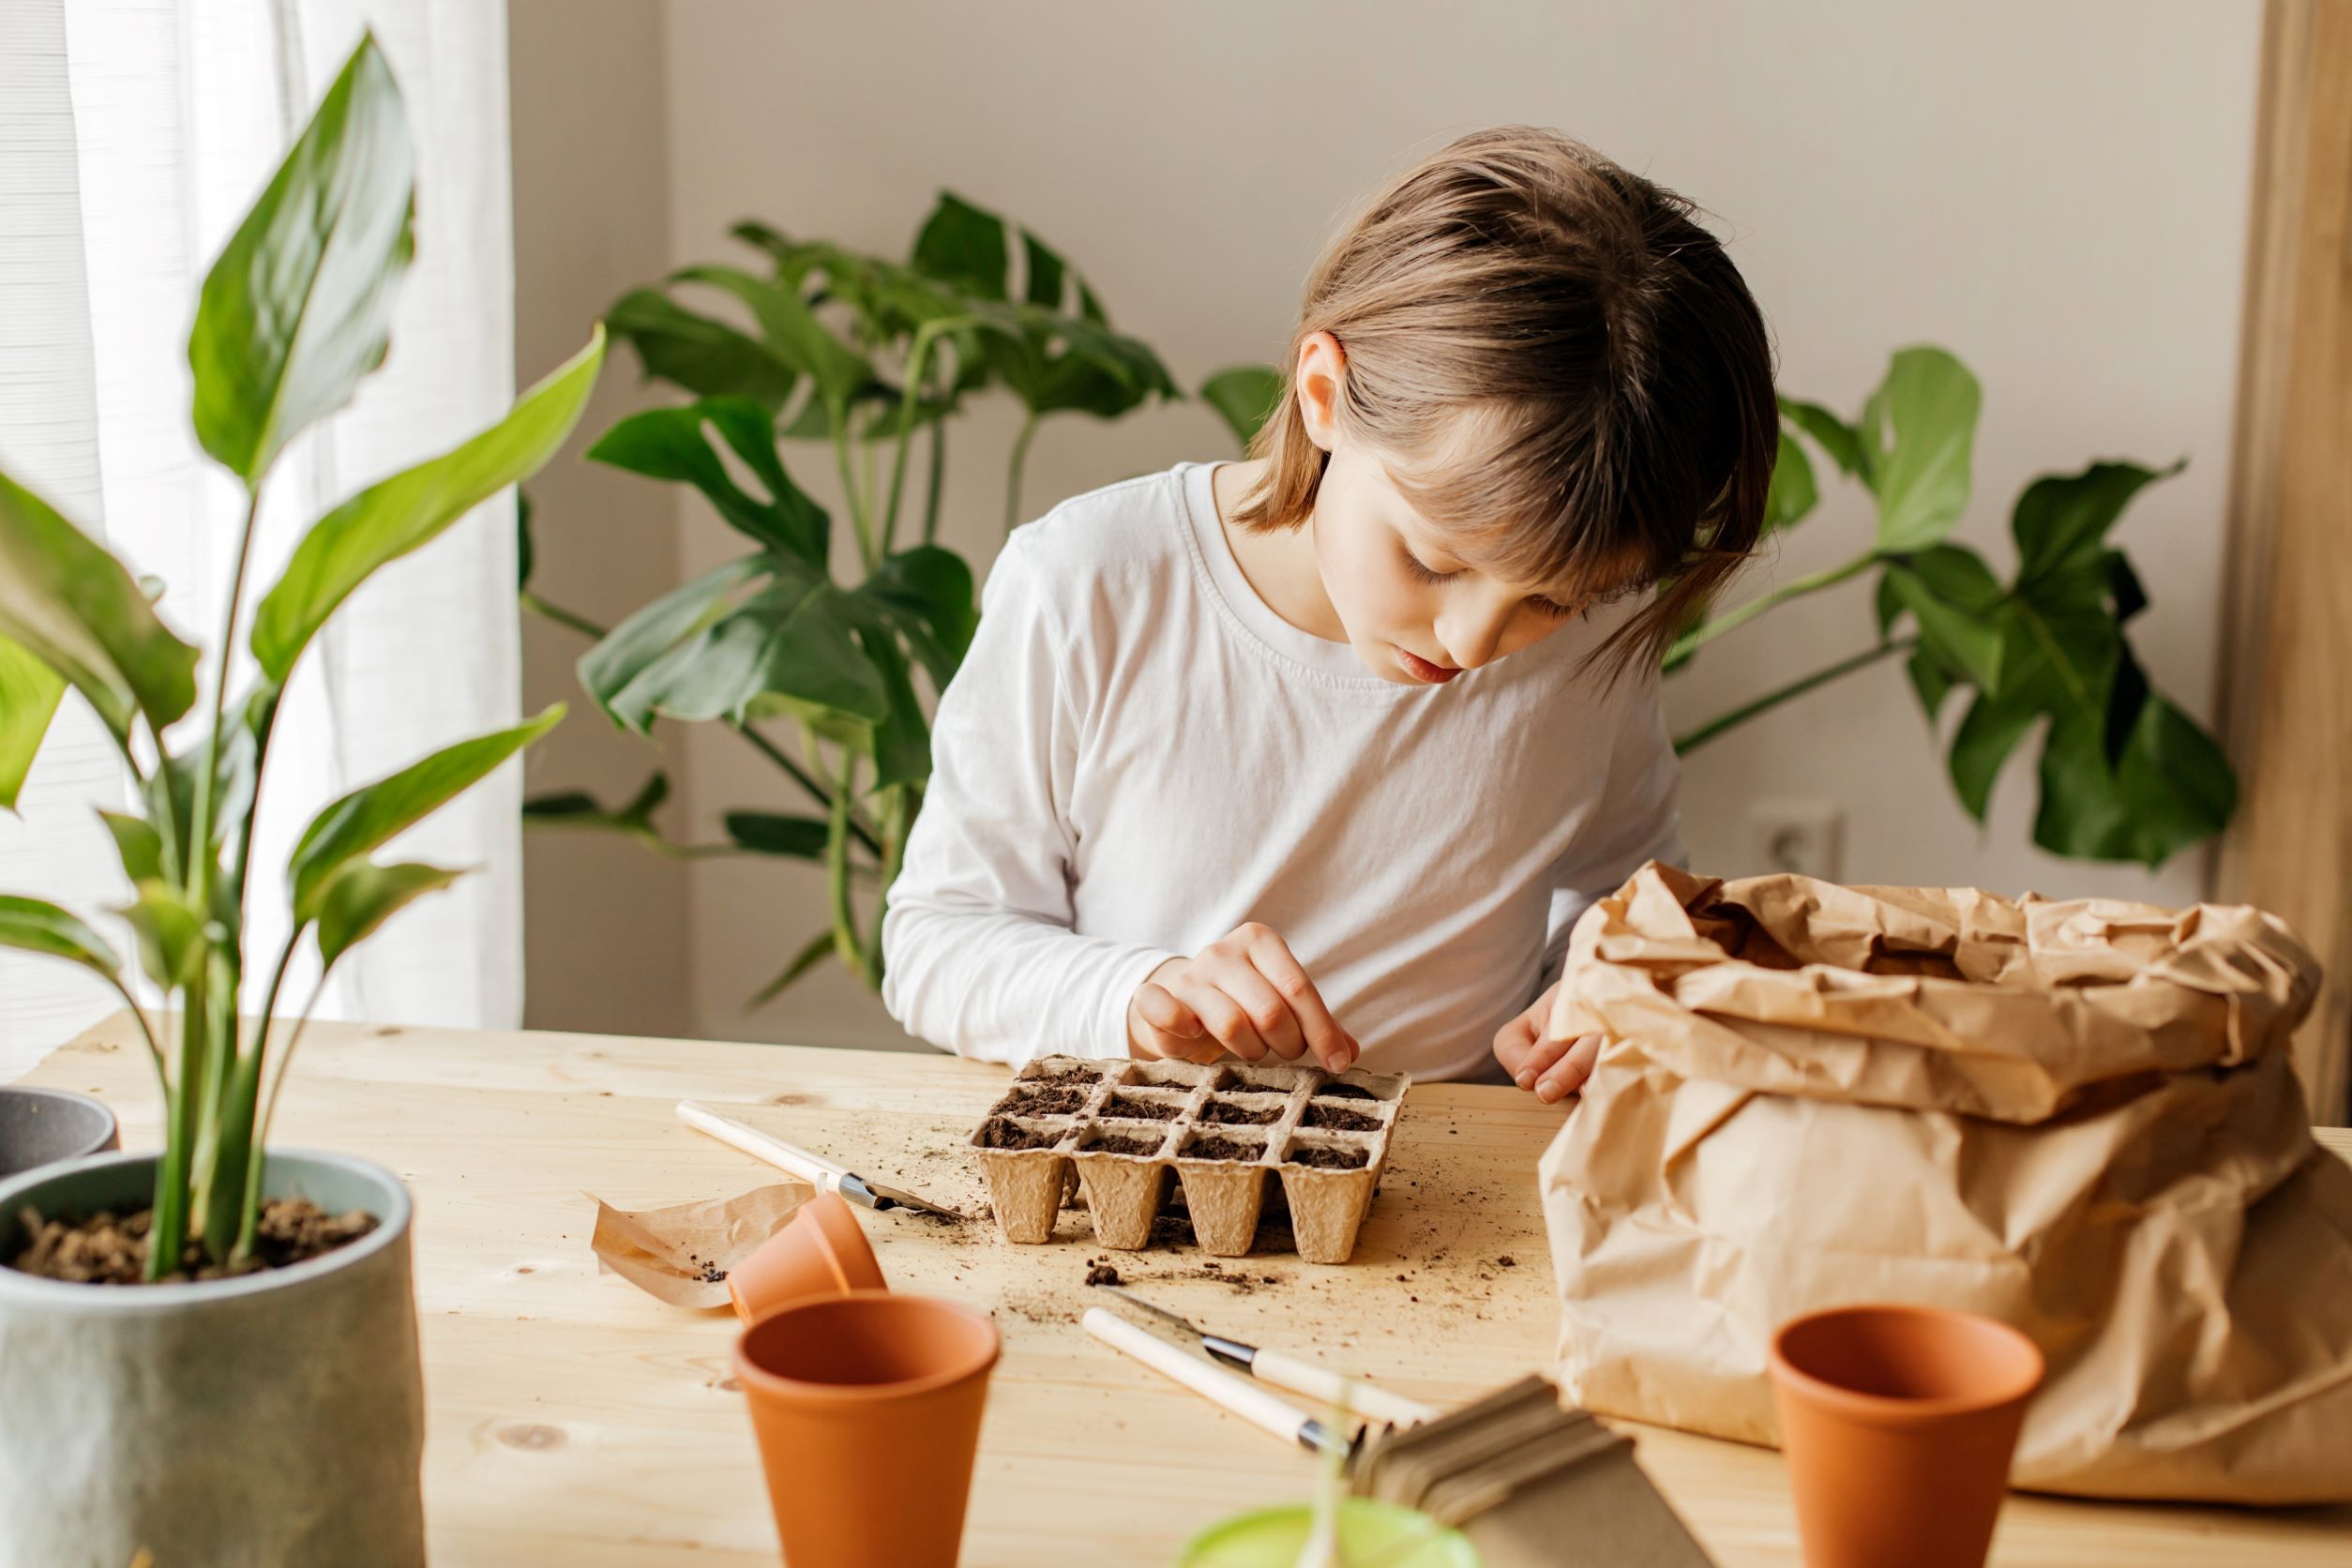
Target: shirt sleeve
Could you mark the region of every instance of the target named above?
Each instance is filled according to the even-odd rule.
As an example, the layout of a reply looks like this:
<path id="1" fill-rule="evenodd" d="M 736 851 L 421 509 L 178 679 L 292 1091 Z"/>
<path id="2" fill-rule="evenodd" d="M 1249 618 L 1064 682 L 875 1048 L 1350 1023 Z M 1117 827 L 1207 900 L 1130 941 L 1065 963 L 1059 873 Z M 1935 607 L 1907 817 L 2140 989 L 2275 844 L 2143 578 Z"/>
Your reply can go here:
<path id="1" fill-rule="evenodd" d="M 939 704 L 932 733 L 933 771 L 883 919 L 883 1005 L 910 1032 L 956 1054 L 1018 1065 L 1036 1056 L 1124 1057 L 1126 1006 L 1138 986 L 1174 952 L 1077 933 L 1071 894 L 1075 834 L 1066 813 L 1082 727 L 1072 706 L 1068 646 L 1057 635 L 1031 528 L 1009 539 L 988 580 L 978 633 Z"/>
<path id="2" fill-rule="evenodd" d="M 1679 763 L 1660 701 L 1659 677 L 1654 671 L 1623 677 L 1628 688 L 1604 793 L 1594 812 L 1589 847 L 1582 847 L 1568 860 L 1553 889 L 1538 996 L 1560 977 L 1570 936 L 1576 923 L 1597 899 L 1614 891 L 1651 858 L 1681 867 L 1687 856 L 1679 837 Z"/>

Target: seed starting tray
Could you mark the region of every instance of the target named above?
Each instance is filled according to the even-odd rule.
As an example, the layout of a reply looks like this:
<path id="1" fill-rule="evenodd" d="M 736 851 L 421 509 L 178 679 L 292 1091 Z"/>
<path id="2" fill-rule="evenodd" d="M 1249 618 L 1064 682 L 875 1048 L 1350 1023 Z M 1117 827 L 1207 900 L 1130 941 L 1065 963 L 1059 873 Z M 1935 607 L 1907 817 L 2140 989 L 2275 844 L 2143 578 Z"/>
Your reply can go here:
<path id="1" fill-rule="evenodd" d="M 1131 1251 L 1147 1246 L 1173 1183 L 1180 1183 L 1195 1237 L 1203 1250 L 1222 1258 L 1246 1255 L 1254 1244 L 1271 1175 L 1279 1178 L 1299 1257 L 1315 1263 L 1346 1262 L 1382 1170 L 1410 1077 L 1283 1066 L 1101 1061 L 1054 1056 L 1031 1063 L 975 1130 L 971 1142 L 988 1177 L 996 1223 L 1008 1243 L 1045 1244 L 1074 1183 L 1084 1191 L 1097 1244 Z"/>

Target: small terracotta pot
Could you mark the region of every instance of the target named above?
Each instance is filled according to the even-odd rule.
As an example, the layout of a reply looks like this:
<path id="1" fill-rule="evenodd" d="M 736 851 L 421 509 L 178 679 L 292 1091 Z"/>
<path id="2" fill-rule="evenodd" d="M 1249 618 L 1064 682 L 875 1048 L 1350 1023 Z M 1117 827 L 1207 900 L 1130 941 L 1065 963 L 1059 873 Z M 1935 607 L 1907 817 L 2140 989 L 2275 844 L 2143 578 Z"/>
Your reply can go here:
<path id="1" fill-rule="evenodd" d="M 1862 1568 L 1899 1562 L 1909 1568 L 1980 1568 L 1988 1549 L 2027 1405 L 2044 1375 L 2043 1358 L 2033 1342 L 2014 1328 L 1975 1314 L 1913 1305 L 1885 1304 L 1837 1308 L 1796 1319 L 1779 1329 L 1769 1351 L 1785 1455 L 1808 1568 Z"/>
<path id="2" fill-rule="evenodd" d="M 801 1301 L 745 1329 L 733 1350 L 734 1370 L 747 1399 L 788 1568 L 949 1568 L 957 1560 L 989 1374 L 1001 1352 L 998 1332 L 987 1316 L 951 1302 L 869 1289 Z"/>
<path id="3" fill-rule="evenodd" d="M 887 1289 L 882 1272 L 850 1206 L 836 1194 L 821 1192 L 799 1207 L 783 1228 L 728 1273 L 729 1294 L 739 1319 L 748 1326 L 798 1301 L 860 1289 Z"/>

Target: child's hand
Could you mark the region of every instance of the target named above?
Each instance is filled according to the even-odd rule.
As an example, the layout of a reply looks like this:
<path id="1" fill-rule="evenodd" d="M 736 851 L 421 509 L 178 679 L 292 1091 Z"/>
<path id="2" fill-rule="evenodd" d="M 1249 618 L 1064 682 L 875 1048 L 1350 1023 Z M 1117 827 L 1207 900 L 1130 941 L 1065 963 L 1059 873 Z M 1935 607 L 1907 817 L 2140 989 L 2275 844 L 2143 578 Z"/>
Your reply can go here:
<path id="1" fill-rule="evenodd" d="M 1310 1051 L 1326 1071 L 1345 1071 L 1360 1054 L 1360 1047 L 1334 1019 L 1307 974 L 1278 934 L 1263 925 L 1249 922 L 1190 958 L 1172 959 L 1157 968 L 1137 990 L 1126 1012 L 1131 1055 L 1143 1058 L 1175 1058 L 1206 1063 L 1228 1051 L 1244 1061 L 1259 1061 L 1270 1053 L 1289 1062 Z"/>
<path id="2" fill-rule="evenodd" d="M 1546 1027 L 1559 988 L 1557 982 L 1530 1007 L 1498 1032 L 1493 1044 L 1494 1054 L 1520 1089 L 1530 1091 L 1544 1103 L 1556 1103 L 1580 1088 L 1590 1075 L 1603 1040 L 1591 1034 L 1561 1038 L 1546 1038 Z"/>

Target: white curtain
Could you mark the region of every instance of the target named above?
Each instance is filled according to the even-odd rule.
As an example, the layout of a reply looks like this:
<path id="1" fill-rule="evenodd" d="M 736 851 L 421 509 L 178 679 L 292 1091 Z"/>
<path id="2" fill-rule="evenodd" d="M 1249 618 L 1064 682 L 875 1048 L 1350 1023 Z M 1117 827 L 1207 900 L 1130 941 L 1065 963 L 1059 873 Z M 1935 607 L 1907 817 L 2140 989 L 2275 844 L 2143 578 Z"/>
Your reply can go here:
<path id="1" fill-rule="evenodd" d="M 269 585 L 307 523 L 363 485 L 450 445 L 502 415 L 512 399 L 512 240 L 503 0 L 0 0 L 0 464 L 166 589 L 159 608 L 182 637 L 212 649 L 228 591 L 242 491 L 201 456 L 188 428 L 188 330 L 202 276 L 362 33 L 374 29 L 404 94 L 417 164 L 416 260 L 401 295 L 388 359 L 350 407 L 294 446 L 270 478 L 246 605 Z M 324 801 L 461 737 L 516 722 L 520 684 L 511 493 L 373 579 L 329 626 L 288 692 L 270 757 L 254 850 L 250 948 L 259 969 L 285 940 L 284 861 L 302 826 Z M 521 1012 L 520 774 L 514 763 L 395 845 L 400 856 L 473 868 L 452 890 L 414 906 L 337 967 L 319 1017 L 484 1027 L 516 1027 Z M 13 817 L 0 812 L 0 891 L 55 899 L 86 915 L 123 899 L 128 886 L 95 809 L 128 807 L 128 785 L 97 720 L 68 693 Z M 16 1077 L 113 1004 L 101 984 L 66 965 L 0 952 L 0 1082 Z M 308 997 L 315 962 L 295 971 L 287 998 Z"/>

